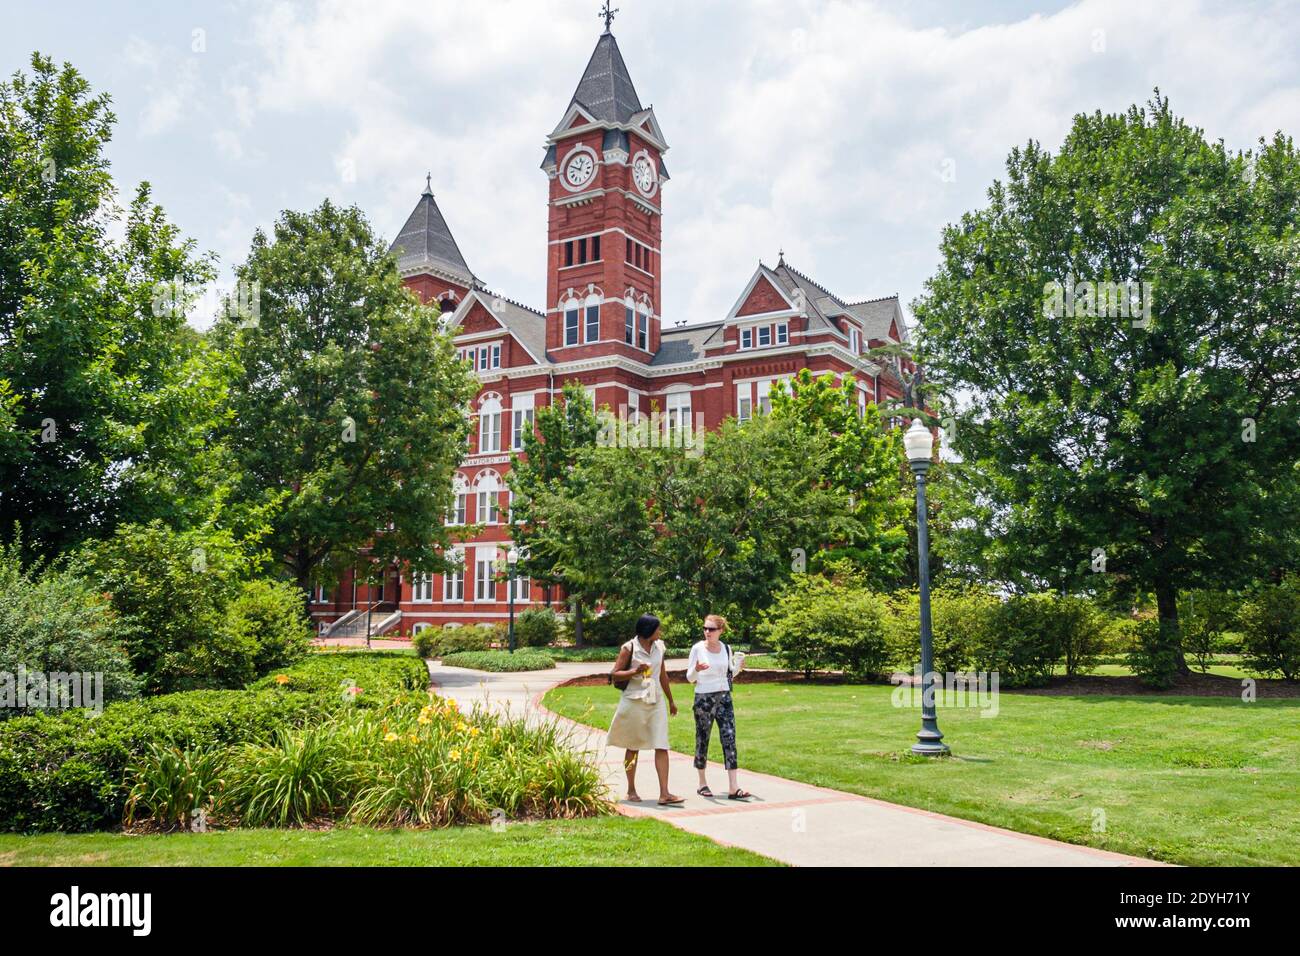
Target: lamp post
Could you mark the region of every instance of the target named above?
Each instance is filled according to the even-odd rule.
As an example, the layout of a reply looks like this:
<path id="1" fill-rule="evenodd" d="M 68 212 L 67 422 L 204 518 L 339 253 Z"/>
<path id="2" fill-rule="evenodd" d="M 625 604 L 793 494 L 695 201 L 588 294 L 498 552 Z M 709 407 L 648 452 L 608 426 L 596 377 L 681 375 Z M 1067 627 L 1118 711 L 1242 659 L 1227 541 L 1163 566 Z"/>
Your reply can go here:
<path id="1" fill-rule="evenodd" d="M 508 646 L 510 654 L 515 650 L 515 632 L 514 613 L 515 591 L 515 568 L 519 559 L 519 551 L 512 546 L 507 553 L 508 577 L 509 609 Z"/>
<path id="2" fill-rule="evenodd" d="M 937 726 L 935 678 L 933 667 L 929 574 L 927 517 L 925 485 L 933 451 L 933 436 L 918 418 L 914 420 L 904 437 L 906 455 L 916 480 L 917 494 L 917 522 L 922 688 L 922 727 L 911 750 L 918 755 L 935 756 L 949 753 L 949 747 L 942 743 L 943 735 Z"/>

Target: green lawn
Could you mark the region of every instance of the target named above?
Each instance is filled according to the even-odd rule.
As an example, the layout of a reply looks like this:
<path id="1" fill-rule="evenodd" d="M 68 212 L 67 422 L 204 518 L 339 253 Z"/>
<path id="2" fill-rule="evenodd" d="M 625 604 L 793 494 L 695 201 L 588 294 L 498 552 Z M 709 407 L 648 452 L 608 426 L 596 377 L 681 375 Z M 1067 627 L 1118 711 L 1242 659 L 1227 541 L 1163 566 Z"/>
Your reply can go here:
<path id="1" fill-rule="evenodd" d="M 679 866 L 762 866 L 779 864 L 755 853 L 726 847 L 658 821 L 614 816 L 579 820 L 510 824 L 498 832 L 487 826 L 463 827 L 435 830 L 345 828 L 323 831 L 293 830 L 236 830 L 206 833 L 139 836 L 106 833 L 19 835 L 0 834 L 0 866 Z"/>
<path id="2" fill-rule="evenodd" d="M 1244 703 L 1234 698 L 1156 697 L 1054 697 L 1001 693 L 998 716 L 982 718 L 976 709 L 940 708 L 940 726 L 956 756 L 932 761 L 907 754 L 919 722 L 919 710 L 893 707 L 889 685 L 808 686 L 789 684 L 741 684 L 735 693 L 741 767 L 1043 836 L 1187 865 L 1298 865 L 1300 855 L 1300 700 Z M 605 687 L 559 687 L 546 695 L 546 706 L 575 719 L 607 727 L 618 697 Z M 682 713 L 669 723 L 673 749 L 689 753 L 694 749 L 689 686 L 673 687 Z M 721 757 L 715 733 L 713 759 Z M 1104 833 L 1092 829 L 1102 819 L 1104 813 Z"/>

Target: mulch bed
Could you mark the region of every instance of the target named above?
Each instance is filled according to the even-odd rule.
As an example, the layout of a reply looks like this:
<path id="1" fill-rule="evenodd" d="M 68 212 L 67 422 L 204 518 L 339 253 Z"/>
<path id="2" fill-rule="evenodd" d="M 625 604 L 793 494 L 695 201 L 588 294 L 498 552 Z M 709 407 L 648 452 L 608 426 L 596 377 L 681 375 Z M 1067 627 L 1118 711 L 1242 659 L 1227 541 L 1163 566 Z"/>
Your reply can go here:
<path id="1" fill-rule="evenodd" d="M 1161 697 L 1184 696 L 1241 698 L 1243 688 L 1241 679 L 1209 674 L 1196 673 L 1179 679 L 1169 690 L 1155 690 L 1142 686 L 1137 678 L 1128 676 L 1103 676 L 1055 677 L 1047 687 L 1027 688 L 1004 688 L 1010 693 L 1052 696 L 1148 696 Z M 810 678 L 798 671 L 768 670 L 742 671 L 736 683 L 780 683 L 826 685 L 859 684 L 889 684 L 882 681 L 854 681 L 839 673 L 815 672 Z M 1256 699 L 1300 699 L 1300 683 L 1276 679 L 1255 679 Z M 558 686 L 602 686 L 608 684 L 604 673 L 576 677 Z M 685 670 L 668 670 L 670 684 L 686 683 Z"/>

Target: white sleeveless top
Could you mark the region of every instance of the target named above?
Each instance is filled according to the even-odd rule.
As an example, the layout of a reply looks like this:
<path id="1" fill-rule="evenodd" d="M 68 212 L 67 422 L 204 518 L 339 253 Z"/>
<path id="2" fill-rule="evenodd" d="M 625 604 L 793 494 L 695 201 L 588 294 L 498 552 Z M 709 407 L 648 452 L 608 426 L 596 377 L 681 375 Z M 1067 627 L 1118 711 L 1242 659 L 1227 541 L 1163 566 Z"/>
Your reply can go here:
<path id="1" fill-rule="evenodd" d="M 633 638 L 625 647 L 630 645 L 632 653 L 631 666 L 648 666 L 651 670 L 647 677 L 633 676 L 623 691 L 624 699 L 641 700 L 648 704 L 655 704 L 659 700 L 661 667 L 665 654 L 665 646 L 662 640 L 655 640 L 648 653 L 639 639 Z"/>

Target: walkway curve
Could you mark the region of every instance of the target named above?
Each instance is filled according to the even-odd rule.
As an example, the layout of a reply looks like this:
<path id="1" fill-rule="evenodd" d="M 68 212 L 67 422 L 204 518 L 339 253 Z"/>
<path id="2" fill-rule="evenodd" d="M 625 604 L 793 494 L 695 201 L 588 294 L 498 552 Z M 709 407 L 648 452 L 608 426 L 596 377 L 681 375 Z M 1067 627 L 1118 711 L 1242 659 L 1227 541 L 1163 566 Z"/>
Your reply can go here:
<path id="1" fill-rule="evenodd" d="M 690 756 L 670 751 L 670 788 L 687 800 L 680 808 L 660 808 L 654 799 L 616 802 L 622 815 L 654 817 L 685 830 L 798 866 L 1162 866 L 1157 861 L 1071 844 L 752 771 L 741 767 L 741 784 L 760 796 L 747 804 L 696 795 L 696 773 Z M 572 731 L 571 746 L 594 755 L 614 796 L 626 793 L 621 751 L 605 747 L 605 731 L 569 720 L 545 708 L 540 701 L 547 691 L 576 677 L 608 673 L 609 662 L 558 662 L 554 670 L 497 675 L 428 662 L 433 690 L 465 707 L 478 703 L 535 720 L 558 720 Z M 643 795 L 658 793 L 649 753 L 641 761 L 637 782 Z M 710 761 L 708 775 L 717 792 L 725 794 L 725 769 Z M 684 669 L 684 659 L 666 662 L 673 670 Z"/>

